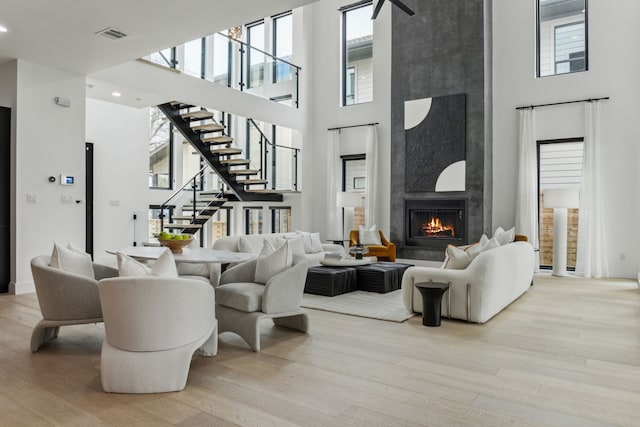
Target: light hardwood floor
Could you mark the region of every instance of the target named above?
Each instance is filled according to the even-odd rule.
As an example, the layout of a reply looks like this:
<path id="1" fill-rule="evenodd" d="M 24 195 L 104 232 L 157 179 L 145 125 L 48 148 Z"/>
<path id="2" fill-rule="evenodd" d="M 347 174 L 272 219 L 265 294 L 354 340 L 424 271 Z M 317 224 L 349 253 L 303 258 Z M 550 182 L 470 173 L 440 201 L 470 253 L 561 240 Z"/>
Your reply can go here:
<path id="1" fill-rule="evenodd" d="M 147 395 L 104 394 L 99 381 L 100 348 L 104 333 L 101 325 L 84 325 L 61 328 L 60 337 L 34 354 L 29 352 L 30 334 L 40 315 L 35 295 L 0 296 L 0 425 L 15 426 L 63 425 L 84 426 L 116 425 L 127 426 L 213 426 L 241 425 L 264 426 L 505 426 L 640 426 L 640 292 L 635 281 L 603 281 L 569 278 L 560 280 L 537 275 L 534 287 L 485 326 L 445 320 L 439 328 L 422 327 L 419 316 L 401 324 L 311 310 L 312 328 L 310 336 L 263 324 L 261 353 L 252 353 L 240 339 L 229 333 L 221 334 L 219 354 L 213 358 L 193 358 L 186 390 L 174 393 Z"/>

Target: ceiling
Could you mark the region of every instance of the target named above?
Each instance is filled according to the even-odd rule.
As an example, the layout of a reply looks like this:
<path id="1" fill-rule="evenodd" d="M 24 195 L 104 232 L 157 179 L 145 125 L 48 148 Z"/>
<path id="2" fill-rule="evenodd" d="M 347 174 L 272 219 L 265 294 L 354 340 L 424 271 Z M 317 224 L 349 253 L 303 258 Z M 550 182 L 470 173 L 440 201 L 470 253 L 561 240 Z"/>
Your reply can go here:
<path id="1" fill-rule="evenodd" d="M 229 27 L 246 23 L 313 2 L 317 0 L 235 0 L 231 1 L 213 0 L 54 0 L 1 0 L 0 24 L 9 30 L 5 33 L 0 33 L 0 63 L 16 58 L 80 74 L 85 75 L 141 57 L 153 52 L 220 31 Z M 94 34 L 108 27 L 124 32 L 128 36 L 117 41 Z"/>

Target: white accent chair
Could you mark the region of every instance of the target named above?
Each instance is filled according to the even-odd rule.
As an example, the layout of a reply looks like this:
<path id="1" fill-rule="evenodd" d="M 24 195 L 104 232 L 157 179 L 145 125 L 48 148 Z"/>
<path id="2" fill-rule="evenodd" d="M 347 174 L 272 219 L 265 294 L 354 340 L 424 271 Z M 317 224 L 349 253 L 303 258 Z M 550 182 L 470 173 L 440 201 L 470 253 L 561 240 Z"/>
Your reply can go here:
<path id="1" fill-rule="evenodd" d="M 103 322 L 103 318 L 100 303 L 97 284 L 100 279 L 118 276 L 118 270 L 101 264 L 93 263 L 95 279 L 64 271 L 58 268 L 49 266 L 50 256 L 46 255 L 41 255 L 31 259 L 31 269 L 39 304 L 43 319 L 39 321 L 32 333 L 31 342 L 31 351 L 36 353 L 43 344 L 57 337 L 61 326 Z"/>
<path id="2" fill-rule="evenodd" d="M 281 326 L 308 333 L 310 325 L 308 313 L 301 306 L 308 265 L 304 258 L 298 258 L 291 267 L 274 276 L 265 284 L 255 283 L 255 273 L 257 260 L 251 260 L 233 267 L 221 274 L 219 286 L 215 289 L 216 295 L 216 311 L 219 323 L 220 333 L 227 331 L 233 332 L 241 336 L 249 345 L 253 351 L 260 352 L 260 329 L 259 324 L 261 320 L 270 318 L 275 325 Z"/>
<path id="3" fill-rule="evenodd" d="M 149 276 L 136 277 L 124 277 L 101 280 L 98 284 L 106 335 L 102 346 L 101 361 L 101 380 L 104 391 L 120 393 L 152 393 L 178 391 L 185 387 L 191 360 L 195 352 L 204 356 L 214 356 L 217 352 L 217 321 L 215 317 L 215 299 L 213 287 L 199 280 L 179 278 L 165 278 Z"/>

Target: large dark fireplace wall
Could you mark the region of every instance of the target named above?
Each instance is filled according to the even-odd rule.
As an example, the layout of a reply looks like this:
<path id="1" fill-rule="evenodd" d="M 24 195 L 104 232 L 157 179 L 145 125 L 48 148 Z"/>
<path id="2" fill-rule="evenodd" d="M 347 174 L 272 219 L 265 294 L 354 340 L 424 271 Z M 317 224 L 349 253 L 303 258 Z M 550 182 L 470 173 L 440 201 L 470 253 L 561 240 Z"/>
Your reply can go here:
<path id="1" fill-rule="evenodd" d="M 446 243 L 461 244 L 478 240 L 482 233 L 489 231 L 491 214 L 491 149 L 490 138 L 491 122 L 490 81 L 491 46 L 490 33 L 491 0 L 409 0 L 407 4 L 417 13 L 411 17 L 393 7 L 392 39 L 391 196 L 391 240 L 396 244 L 399 258 L 442 260 Z M 464 157 L 466 164 L 465 191 L 438 192 L 429 188 L 416 188 L 411 184 L 417 177 L 405 177 L 405 171 L 416 169 L 406 158 L 404 119 L 404 102 L 459 94 L 465 94 L 465 138 Z M 415 235 L 417 225 L 411 223 L 412 218 L 407 205 L 419 201 L 438 201 L 458 199 L 464 204 L 463 235 L 452 237 L 444 235 L 430 239 L 427 245 L 424 237 Z M 437 153 L 448 148 L 441 142 L 424 140 L 424 153 Z M 424 170 L 429 171 L 431 157 L 422 156 Z M 411 149 L 421 145 L 419 140 Z"/>

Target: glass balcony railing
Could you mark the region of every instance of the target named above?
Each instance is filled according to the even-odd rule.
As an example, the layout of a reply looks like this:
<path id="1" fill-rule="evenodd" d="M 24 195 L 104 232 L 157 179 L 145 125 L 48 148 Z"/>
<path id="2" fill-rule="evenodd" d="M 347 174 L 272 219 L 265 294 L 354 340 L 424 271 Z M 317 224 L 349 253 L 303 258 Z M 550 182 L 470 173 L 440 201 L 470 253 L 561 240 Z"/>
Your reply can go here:
<path id="1" fill-rule="evenodd" d="M 223 33 L 217 33 L 202 39 L 197 39 L 179 46 L 162 50 L 149 55 L 143 58 L 160 65 L 176 69 L 186 74 L 207 80 L 219 85 L 225 86 L 298 108 L 299 104 L 299 77 L 301 68 L 290 62 L 291 57 L 279 58 L 245 43 L 234 39 Z"/>

